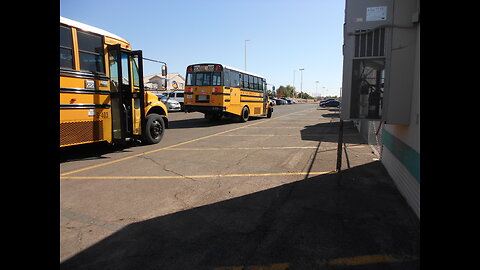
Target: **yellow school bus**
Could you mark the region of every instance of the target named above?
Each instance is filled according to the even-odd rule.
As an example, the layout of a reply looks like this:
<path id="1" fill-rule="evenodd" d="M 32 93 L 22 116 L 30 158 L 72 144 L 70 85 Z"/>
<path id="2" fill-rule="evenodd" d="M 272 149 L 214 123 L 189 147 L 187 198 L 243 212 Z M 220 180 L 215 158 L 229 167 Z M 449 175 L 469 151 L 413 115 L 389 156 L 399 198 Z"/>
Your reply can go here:
<path id="1" fill-rule="evenodd" d="M 221 64 L 209 63 L 189 65 L 186 72 L 186 80 L 184 96 L 185 112 L 201 112 L 205 114 L 205 118 L 214 120 L 218 120 L 223 116 L 231 116 L 239 121 L 244 122 L 248 121 L 250 116 L 264 116 L 270 118 L 273 111 L 268 102 L 266 78 L 258 75 Z"/>
<path id="2" fill-rule="evenodd" d="M 165 130 L 168 126 L 168 113 L 166 107 L 154 94 L 145 92 L 143 82 L 143 59 L 141 50 L 133 51 L 125 39 L 101 29 L 72 20 L 60 16 L 60 147 L 103 141 L 111 143 L 122 143 L 131 139 L 139 139 L 148 144 L 158 143 L 162 138 Z M 162 71 L 166 74 L 166 65 L 162 65 Z"/>

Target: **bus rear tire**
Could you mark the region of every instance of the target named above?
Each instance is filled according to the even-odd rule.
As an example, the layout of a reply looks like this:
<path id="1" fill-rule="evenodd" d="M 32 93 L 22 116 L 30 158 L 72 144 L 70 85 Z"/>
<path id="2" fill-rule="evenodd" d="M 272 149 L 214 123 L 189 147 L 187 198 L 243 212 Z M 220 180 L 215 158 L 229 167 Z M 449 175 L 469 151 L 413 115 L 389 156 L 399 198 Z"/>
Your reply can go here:
<path id="1" fill-rule="evenodd" d="M 240 122 L 247 122 L 249 119 L 249 108 L 246 106 L 244 106 L 242 110 L 242 112 L 239 118 Z"/>
<path id="2" fill-rule="evenodd" d="M 143 136 L 143 140 L 145 144 L 155 144 L 161 141 L 165 131 L 165 125 L 163 120 L 161 116 L 155 113 L 152 113 L 146 116 L 145 127 L 143 131 L 144 132 Z"/>
<path id="3" fill-rule="evenodd" d="M 267 118 L 271 118 L 273 112 L 273 108 L 269 107 L 271 108 L 268 108 L 267 114 Z"/>

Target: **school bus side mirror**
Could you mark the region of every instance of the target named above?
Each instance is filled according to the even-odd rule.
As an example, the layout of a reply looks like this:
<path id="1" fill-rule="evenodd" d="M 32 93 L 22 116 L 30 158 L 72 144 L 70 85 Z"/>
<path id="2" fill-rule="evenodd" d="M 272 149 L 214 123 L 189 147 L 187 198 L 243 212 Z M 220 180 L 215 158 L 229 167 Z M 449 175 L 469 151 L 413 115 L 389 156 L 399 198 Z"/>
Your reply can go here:
<path id="1" fill-rule="evenodd" d="M 162 76 L 167 76 L 167 66 L 166 65 L 162 65 Z"/>

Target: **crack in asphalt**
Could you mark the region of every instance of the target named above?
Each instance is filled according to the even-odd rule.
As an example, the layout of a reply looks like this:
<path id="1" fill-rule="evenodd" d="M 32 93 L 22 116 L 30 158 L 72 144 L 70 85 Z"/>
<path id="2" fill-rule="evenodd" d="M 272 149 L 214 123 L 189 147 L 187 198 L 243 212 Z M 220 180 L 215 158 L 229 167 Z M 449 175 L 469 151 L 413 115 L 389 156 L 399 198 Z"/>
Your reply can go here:
<path id="1" fill-rule="evenodd" d="M 80 222 L 87 225 L 87 226 L 94 225 L 105 228 L 112 231 L 116 231 L 122 228 L 124 226 L 122 225 L 121 225 L 109 222 L 87 215 L 73 212 L 73 211 L 68 210 L 61 208 L 60 209 L 60 215 L 67 218 Z"/>

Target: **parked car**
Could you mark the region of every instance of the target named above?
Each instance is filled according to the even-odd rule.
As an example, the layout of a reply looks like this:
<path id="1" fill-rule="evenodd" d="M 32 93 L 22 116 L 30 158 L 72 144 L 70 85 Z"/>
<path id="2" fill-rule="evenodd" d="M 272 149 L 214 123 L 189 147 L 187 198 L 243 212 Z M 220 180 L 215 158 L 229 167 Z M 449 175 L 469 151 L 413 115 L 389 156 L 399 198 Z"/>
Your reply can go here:
<path id="1" fill-rule="evenodd" d="M 284 100 L 279 98 L 275 98 L 274 101 L 275 99 L 276 105 L 283 105 L 288 103 Z"/>
<path id="2" fill-rule="evenodd" d="M 284 100 L 288 103 L 286 104 L 293 104 L 292 100 L 288 98 L 284 97 L 280 98 Z"/>
<path id="3" fill-rule="evenodd" d="M 166 96 L 167 95 L 161 94 L 157 94 L 158 99 L 164 103 L 167 108 L 168 111 L 179 111 L 181 110 L 181 106 L 179 102 L 176 100 Z"/>
<path id="4" fill-rule="evenodd" d="M 170 99 L 172 99 L 176 100 L 180 103 L 181 107 L 181 110 L 184 110 L 184 91 L 175 91 L 168 93 Z"/>
<path id="5" fill-rule="evenodd" d="M 327 99 L 329 100 L 321 101 L 319 104 L 320 107 L 338 107 L 340 106 L 340 102 L 336 100 L 332 99 Z"/>

